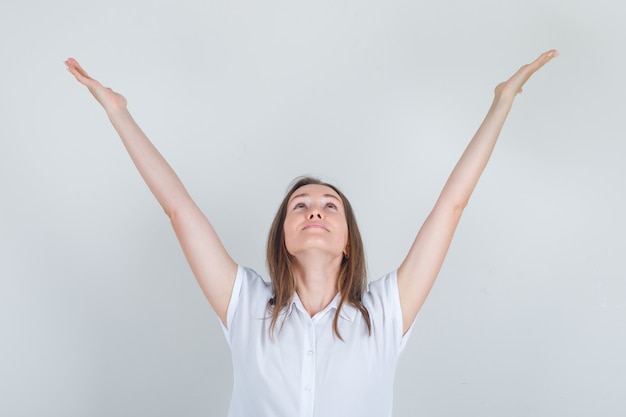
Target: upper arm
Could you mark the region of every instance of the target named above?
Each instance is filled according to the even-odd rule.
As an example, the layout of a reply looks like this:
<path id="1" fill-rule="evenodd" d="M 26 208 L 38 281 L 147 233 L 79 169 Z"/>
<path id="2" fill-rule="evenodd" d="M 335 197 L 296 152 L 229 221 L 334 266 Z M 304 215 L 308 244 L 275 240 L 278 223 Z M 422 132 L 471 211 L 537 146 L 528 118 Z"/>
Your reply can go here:
<path id="1" fill-rule="evenodd" d="M 226 326 L 228 305 L 230 300 L 237 271 L 237 265 L 225 249 L 212 225 L 195 203 L 190 202 L 170 214 L 171 223 L 193 273 L 206 297 L 224 325 Z"/>
<path id="2" fill-rule="evenodd" d="M 425 221 L 417 235 L 411 248 L 398 270 L 398 287 L 403 319 L 403 335 L 409 329 L 430 291 L 440 270 L 449 247 L 463 210 L 463 206 L 447 205 L 438 202 Z"/>

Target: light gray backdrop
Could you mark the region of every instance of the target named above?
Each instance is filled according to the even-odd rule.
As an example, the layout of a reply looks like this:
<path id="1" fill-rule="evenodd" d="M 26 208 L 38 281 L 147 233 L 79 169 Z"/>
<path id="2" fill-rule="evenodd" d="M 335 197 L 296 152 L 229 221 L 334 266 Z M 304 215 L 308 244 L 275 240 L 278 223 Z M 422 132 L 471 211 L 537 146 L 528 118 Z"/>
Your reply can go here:
<path id="1" fill-rule="evenodd" d="M 191 275 L 164 213 L 141 181 L 99 105 L 64 69 L 63 59 L 74 55 L 93 76 L 124 94 L 135 117 L 182 178 L 238 262 L 264 272 L 264 242 L 272 216 L 290 180 L 301 174 L 317 174 L 343 188 L 355 206 L 366 244 L 371 279 L 398 266 L 454 164 L 488 109 L 494 86 L 546 49 L 559 48 L 561 56 L 535 76 L 518 98 L 491 161 L 464 216 L 436 286 L 423 309 L 397 372 L 395 416 L 624 416 L 626 383 L 625 184 L 625 13 L 617 0 L 574 2 L 564 0 L 427 2 L 390 0 L 240 1 L 4 1 L 0 7 L 0 362 L 0 416 L 225 416 L 232 382 L 229 352 L 216 318 Z"/>

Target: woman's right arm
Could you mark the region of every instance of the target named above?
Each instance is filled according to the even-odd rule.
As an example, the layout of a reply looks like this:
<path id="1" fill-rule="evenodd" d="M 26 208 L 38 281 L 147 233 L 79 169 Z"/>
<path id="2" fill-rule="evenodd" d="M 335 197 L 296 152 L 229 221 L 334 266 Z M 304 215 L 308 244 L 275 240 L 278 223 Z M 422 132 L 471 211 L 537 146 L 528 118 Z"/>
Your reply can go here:
<path id="1" fill-rule="evenodd" d="M 85 85 L 105 110 L 111 122 L 118 133 L 133 162 L 144 180 L 168 216 L 191 269 L 206 297 L 224 325 L 227 325 L 227 311 L 237 270 L 237 265 L 227 252 L 211 224 L 191 198 L 177 175 L 139 127 L 128 111 L 124 97 L 90 77 L 74 59 L 70 58 L 65 62 L 68 69 L 81 84 Z"/>

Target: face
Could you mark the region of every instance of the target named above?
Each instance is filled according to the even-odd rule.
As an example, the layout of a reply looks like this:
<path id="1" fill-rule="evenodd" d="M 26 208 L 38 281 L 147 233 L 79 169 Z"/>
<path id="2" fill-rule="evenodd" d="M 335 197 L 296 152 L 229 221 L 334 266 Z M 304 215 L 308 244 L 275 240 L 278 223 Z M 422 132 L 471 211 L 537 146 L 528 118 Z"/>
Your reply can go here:
<path id="1" fill-rule="evenodd" d="M 344 207 L 341 198 L 332 188 L 323 185 L 311 184 L 298 188 L 289 199 L 284 225 L 285 242 L 288 252 L 293 256 L 310 251 L 322 251 L 334 257 L 342 256 L 347 252 L 348 230 Z"/>

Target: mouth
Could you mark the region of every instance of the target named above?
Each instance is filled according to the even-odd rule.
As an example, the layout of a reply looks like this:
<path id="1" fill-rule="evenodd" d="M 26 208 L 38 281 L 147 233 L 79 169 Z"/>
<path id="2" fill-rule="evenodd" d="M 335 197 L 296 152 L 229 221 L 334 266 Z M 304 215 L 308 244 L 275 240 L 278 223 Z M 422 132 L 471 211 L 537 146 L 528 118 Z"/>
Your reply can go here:
<path id="1" fill-rule="evenodd" d="M 328 230 L 323 223 L 319 222 L 308 222 L 303 228 L 303 230 L 312 229 L 320 229 L 328 231 Z"/>

